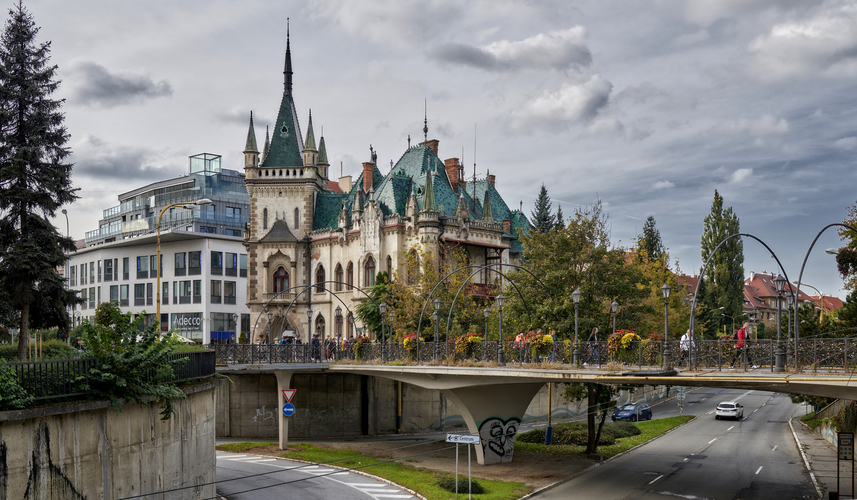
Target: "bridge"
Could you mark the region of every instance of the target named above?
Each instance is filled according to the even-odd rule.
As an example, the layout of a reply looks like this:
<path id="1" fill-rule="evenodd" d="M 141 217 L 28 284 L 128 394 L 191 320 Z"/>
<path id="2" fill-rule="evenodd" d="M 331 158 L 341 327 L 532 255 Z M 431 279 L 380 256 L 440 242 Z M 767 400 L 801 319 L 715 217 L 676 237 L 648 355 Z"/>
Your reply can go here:
<path id="1" fill-rule="evenodd" d="M 607 365 L 608 369 L 581 369 L 567 362 L 563 353 L 547 352 L 542 355 L 522 354 L 520 361 L 503 366 L 473 357 L 456 361 L 454 352 L 445 353 L 447 362 L 459 365 L 449 366 L 433 360 L 418 365 L 401 345 L 370 345 L 367 351 L 314 352 L 310 346 L 266 345 L 213 345 L 222 374 L 261 371 L 273 372 L 277 376 L 279 405 L 285 404 L 281 390 L 291 388 L 292 374 L 316 372 L 342 373 L 386 378 L 441 392 L 460 410 L 470 433 L 482 437 L 482 446 L 475 449 L 480 464 L 511 462 L 517 429 L 529 404 L 545 383 L 583 383 L 734 388 L 857 400 L 857 380 L 852 379 L 851 372 L 857 360 L 848 354 L 847 339 L 828 339 L 815 342 L 813 372 L 774 373 L 771 367 L 729 369 L 713 361 L 723 359 L 723 351 L 715 358 L 702 349 L 694 353 L 693 370 L 660 370 L 660 359 L 652 359 L 655 363 L 628 367 L 617 361 Z M 279 444 L 284 450 L 288 441 L 288 418 L 279 415 Z M 761 361 L 765 354 L 757 343 L 753 358 Z M 490 345 L 485 354 L 496 352 L 496 347 Z M 434 356 L 434 346 L 428 345 L 426 351 Z M 834 356 L 816 357 L 821 353 L 838 353 Z M 475 366 L 460 366 L 468 362 Z M 508 351 L 514 353 L 514 345 Z"/>

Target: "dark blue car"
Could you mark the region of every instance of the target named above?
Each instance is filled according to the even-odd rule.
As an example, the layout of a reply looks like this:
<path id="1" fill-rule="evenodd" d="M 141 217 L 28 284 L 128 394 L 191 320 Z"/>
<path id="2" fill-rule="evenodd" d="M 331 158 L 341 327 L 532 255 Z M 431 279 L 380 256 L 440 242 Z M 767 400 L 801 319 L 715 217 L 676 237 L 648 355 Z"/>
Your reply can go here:
<path id="1" fill-rule="evenodd" d="M 645 403 L 628 403 L 619 408 L 613 413 L 611 417 L 613 421 L 621 420 L 625 421 L 652 420 L 652 411 L 649 405 Z"/>

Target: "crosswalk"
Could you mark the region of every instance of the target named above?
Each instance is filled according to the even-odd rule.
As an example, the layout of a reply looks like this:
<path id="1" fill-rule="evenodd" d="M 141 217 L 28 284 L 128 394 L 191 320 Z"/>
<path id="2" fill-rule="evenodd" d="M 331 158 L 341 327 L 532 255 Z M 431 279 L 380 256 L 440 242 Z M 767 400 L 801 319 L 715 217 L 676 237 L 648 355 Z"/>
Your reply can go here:
<path id="1" fill-rule="evenodd" d="M 233 462 L 256 463 L 275 466 L 278 468 L 320 477 L 336 481 L 343 485 L 353 488 L 377 500 L 390 499 L 417 499 L 414 495 L 395 486 L 378 481 L 372 482 L 369 478 L 343 470 L 315 465 L 302 465 L 286 460 L 262 456 L 226 453 L 217 453 L 217 460 Z"/>

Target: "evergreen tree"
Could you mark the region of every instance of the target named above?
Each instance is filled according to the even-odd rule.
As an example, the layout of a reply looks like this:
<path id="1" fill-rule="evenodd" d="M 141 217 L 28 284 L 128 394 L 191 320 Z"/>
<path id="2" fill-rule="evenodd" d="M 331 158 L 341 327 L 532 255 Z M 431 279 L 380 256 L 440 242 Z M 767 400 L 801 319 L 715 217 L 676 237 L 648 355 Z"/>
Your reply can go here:
<path id="1" fill-rule="evenodd" d="M 535 203 L 535 209 L 532 213 L 533 224 L 538 231 L 542 233 L 548 233 L 554 226 L 555 222 L 555 218 L 551 211 L 551 201 L 544 183 L 542 185 Z"/>
<path id="2" fill-rule="evenodd" d="M 706 296 L 701 298 L 705 303 L 710 314 L 708 318 L 708 327 L 717 330 L 721 328 L 724 316 L 712 313 L 720 308 L 719 312 L 729 316 L 737 317 L 743 314 L 744 277 L 743 262 L 743 244 L 740 238 L 732 238 L 719 249 L 713 257 L 705 274 L 706 284 Z M 701 255 L 703 262 L 707 260 L 719 243 L 729 236 L 740 232 L 739 220 L 730 207 L 724 209 L 722 198 L 716 190 L 710 214 L 705 218 L 701 245 Z"/>
<path id="3" fill-rule="evenodd" d="M 649 215 L 644 225 L 642 234 L 638 235 L 638 243 L 640 250 L 645 252 L 650 261 L 662 261 L 666 254 L 666 250 L 663 245 L 659 231 L 656 227 L 655 218 L 651 215 Z"/>
<path id="4" fill-rule="evenodd" d="M 65 162 L 71 151 L 66 146 L 69 136 L 64 125 L 63 101 L 50 98 L 60 83 L 55 77 L 56 66 L 49 65 L 50 42 L 38 44 L 35 39 L 39 29 L 35 26 L 32 15 L 19 3 L 12 8 L 0 40 L 0 215 L 0 300 L 12 306 L 5 311 L 19 326 L 18 359 L 25 359 L 30 327 L 64 326 L 68 324 L 66 305 L 74 300 L 65 289 L 65 281 L 57 271 L 65 262 L 65 250 L 74 250 L 73 241 L 60 235 L 49 220 L 61 206 L 73 202 L 77 197 L 71 183 L 72 164 Z"/>
<path id="5" fill-rule="evenodd" d="M 556 217 L 555 226 L 557 229 L 561 229 L 565 227 L 565 224 L 564 217 L 562 212 L 561 205 L 559 205 L 556 213 Z"/>

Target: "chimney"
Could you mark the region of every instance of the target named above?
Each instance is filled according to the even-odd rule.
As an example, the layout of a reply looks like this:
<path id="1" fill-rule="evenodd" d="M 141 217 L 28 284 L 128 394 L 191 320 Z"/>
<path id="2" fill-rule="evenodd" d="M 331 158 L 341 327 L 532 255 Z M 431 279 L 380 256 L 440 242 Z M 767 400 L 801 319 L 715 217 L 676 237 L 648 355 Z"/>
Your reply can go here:
<path id="1" fill-rule="evenodd" d="M 755 276 L 755 273 L 752 271 L 750 271 L 749 276 L 749 281 L 751 284 Z"/>
<path id="2" fill-rule="evenodd" d="M 491 187 L 496 187 L 495 182 L 496 176 L 492 174 L 489 174 L 487 177 L 488 182 L 493 186 Z"/>
<path id="3" fill-rule="evenodd" d="M 340 177 L 338 183 L 341 190 L 345 193 L 350 192 L 352 187 L 352 179 L 350 175 Z"/>
<path id="4" fill-rule="evenodd" d="M 431 139 L 433 140 L 428 140 L 426 143 L 427 145 L 434 153 L 436 155 L 438 154 L 438 150 L 439 140 L 435 139 Z"/>
<path id="5" fill-rule="evenodd" d="M 363 162 L 363 186 L 364 192 L 368 193 L 372 190 L 373 184 L 373 176 L 374 164 L 370 162 Z"/>
<path id="6" fill-rule="evenodd" d="M 511 221 L 508 219 L 504 220 L 503 221 L 503 228 L 504 232 L 509 233 L 511 233 Z"/>
<path id="7" fill-rule="evenodd" d="M 451 158 L 444 161 L 445 170 L 451 186 L 454 192 L 458 193 L 459 183 L 458 175 L 459 167 L 459 158 Z"/>

